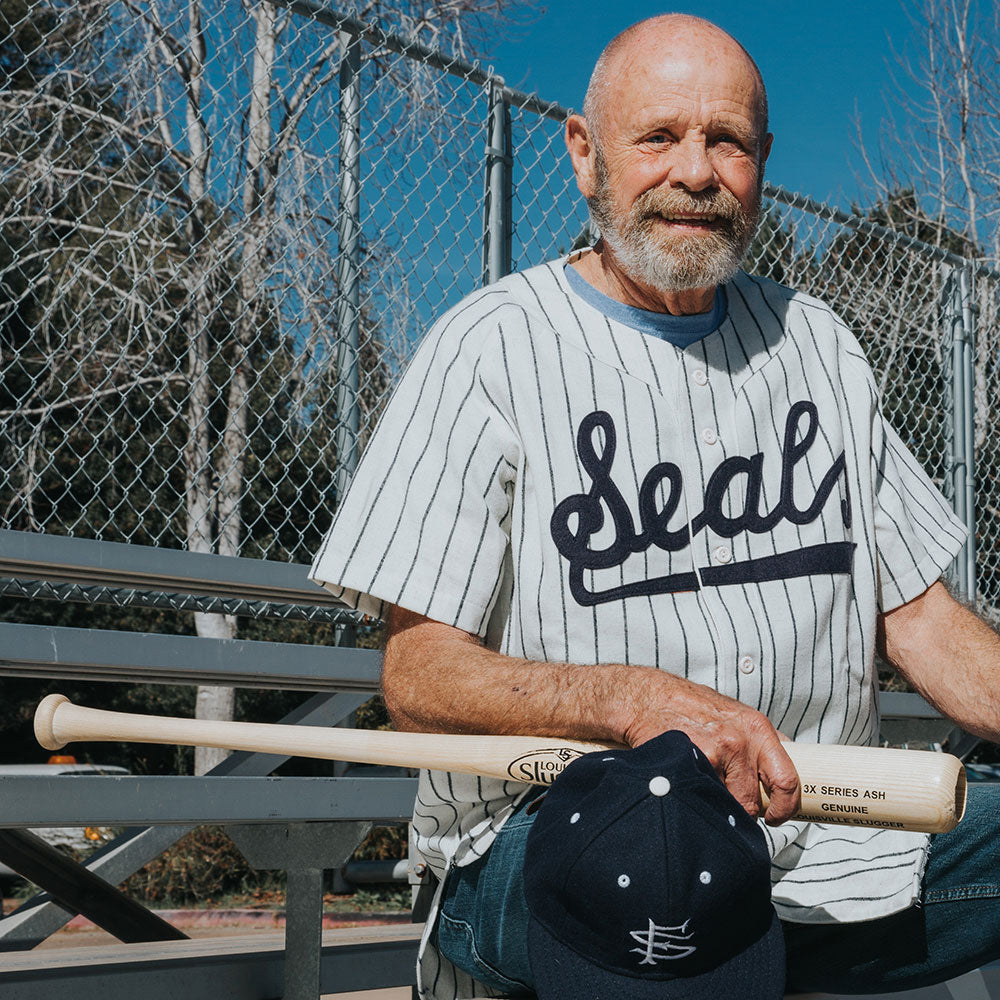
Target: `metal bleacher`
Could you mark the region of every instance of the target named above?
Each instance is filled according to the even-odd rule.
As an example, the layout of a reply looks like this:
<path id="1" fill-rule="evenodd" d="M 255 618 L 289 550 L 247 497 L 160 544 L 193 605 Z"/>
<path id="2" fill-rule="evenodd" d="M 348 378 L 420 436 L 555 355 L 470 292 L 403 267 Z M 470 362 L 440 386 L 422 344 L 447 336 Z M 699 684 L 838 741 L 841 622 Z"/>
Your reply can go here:
<path id="1" fill-rule="evenodd" d="M 374 824 L 405 822 L 410 818 L 416 780 L 396 770 L 364 768 L 335 777 L 270 777 L 286 756 L 235 752 L 206 776 L 0 777 L 0 859 L 45 890 L 0 920 L 0 996 L 23 998 L 80 997 L 209 1000 L 225 997 L 305 999 L 321 994 L 413 984 L 419 925 L 321 932 L 323 871 L 341 867 Z M 283 723 L 328 727 L 341 723 L 377 691 L 381 656 L 374 650 L 246 640 L 231 640 L 2 622 L 0 626 L 0 675 L 286 689 L 312 693 Z M 333 610 L 325 592 L 308 582 L 304 566 L 0 530 L 2 593 L 48 599 L 118 602 L 125 593 L 132 604 L 183 606 L 189 598 L 216 598 L 227 612 L 238 613 L 242 602 L 269 603 L 277 613 L 339 621 L 348 643 L 355 616 Z M 223 825 L 252 867 L 288 872 L 285 935 L 193 941 L 114 887 L 201 823 Z M 80 866 L 28 831 L 32 826 L 124 826 L 124 832 Z M 117 948 L 32 950 L 79 912 L 126 943 Z"/>

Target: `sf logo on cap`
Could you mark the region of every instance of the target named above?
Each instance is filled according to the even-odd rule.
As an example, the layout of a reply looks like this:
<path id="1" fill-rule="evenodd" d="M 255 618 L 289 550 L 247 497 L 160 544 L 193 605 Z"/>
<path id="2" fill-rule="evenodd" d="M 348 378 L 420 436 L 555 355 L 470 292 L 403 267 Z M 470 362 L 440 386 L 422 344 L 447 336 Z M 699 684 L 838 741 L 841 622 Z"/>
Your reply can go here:
<path id="1" fill-rule="evenodd" d="M 650 917 L 648 931 L 630 931 L 630 936 L 644 946 L 643 948 L 634 948 L 630 951 L 643 955 L 640 965 L 656 965 L 656 959 L 674 960 L 686 957 L 696 951 L 696 946 L 681 944 L 693 938 L 693 933 L 686 933 L 690 919 L 681 925 L 672 927 L 660 927 Z"/>

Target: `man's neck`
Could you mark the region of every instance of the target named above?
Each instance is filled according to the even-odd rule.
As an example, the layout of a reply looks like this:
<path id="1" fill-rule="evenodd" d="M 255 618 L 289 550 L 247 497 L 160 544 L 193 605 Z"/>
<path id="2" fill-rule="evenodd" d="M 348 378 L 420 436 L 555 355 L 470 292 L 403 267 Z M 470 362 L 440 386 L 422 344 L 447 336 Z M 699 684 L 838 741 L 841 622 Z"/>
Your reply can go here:
<path id="1" fill-rule="evenodd" d="M 584 253 L 572 264 L 585 280 L 604 294 L 629 306 L 650 311 L 679 315 L 691 315 L 710 312 L 714 303 L 716 286 L 684 290 L 676 293 L 663 293 L 634 281 L 619 268 L 602 240 L 593 250 Z"/>

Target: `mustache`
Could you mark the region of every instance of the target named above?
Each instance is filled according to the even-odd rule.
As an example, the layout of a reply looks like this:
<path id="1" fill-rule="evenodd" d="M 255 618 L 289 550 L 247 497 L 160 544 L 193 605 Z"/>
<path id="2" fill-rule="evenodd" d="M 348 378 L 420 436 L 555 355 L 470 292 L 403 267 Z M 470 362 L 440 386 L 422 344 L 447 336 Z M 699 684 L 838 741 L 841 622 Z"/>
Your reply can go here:
<path id="1" fill-rule="evenodd" d="M 738 200 L 729 192 L 723 189 L 701 193 L 675 189 L 654 189 L 645 192 L 637 198 L 633 206 L 633 212 L 639 219 L 646 220 L 654 217 L 691 214 L 712 215 L 720 221 L 732 224 L 743 220 L 745 213 Z"/>

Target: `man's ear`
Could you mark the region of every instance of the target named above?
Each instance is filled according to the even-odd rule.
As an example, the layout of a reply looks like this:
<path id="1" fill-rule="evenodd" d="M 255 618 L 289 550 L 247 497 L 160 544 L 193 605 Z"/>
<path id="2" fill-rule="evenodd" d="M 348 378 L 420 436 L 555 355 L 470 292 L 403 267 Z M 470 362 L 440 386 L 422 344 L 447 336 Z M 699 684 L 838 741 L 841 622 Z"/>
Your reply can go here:
<path id="1" fill-rule="evenodd" d="M 761 149 L 760 164 L 762 169 L 770 154 L 774 137 L 772 133 L 767 133 L 764 138 L 762 144 Z"/>
<path id="2" fill-rule="evenodd" d="M 579 115 L 571 115 L 567 120 L 564 134 L 566 144 L 572 163 L 578 187 L 584 198 L 589 198 L 596 192 L 595 173 L 595 158 L 596 150 L 594 140 L 585 118 Z"/>

